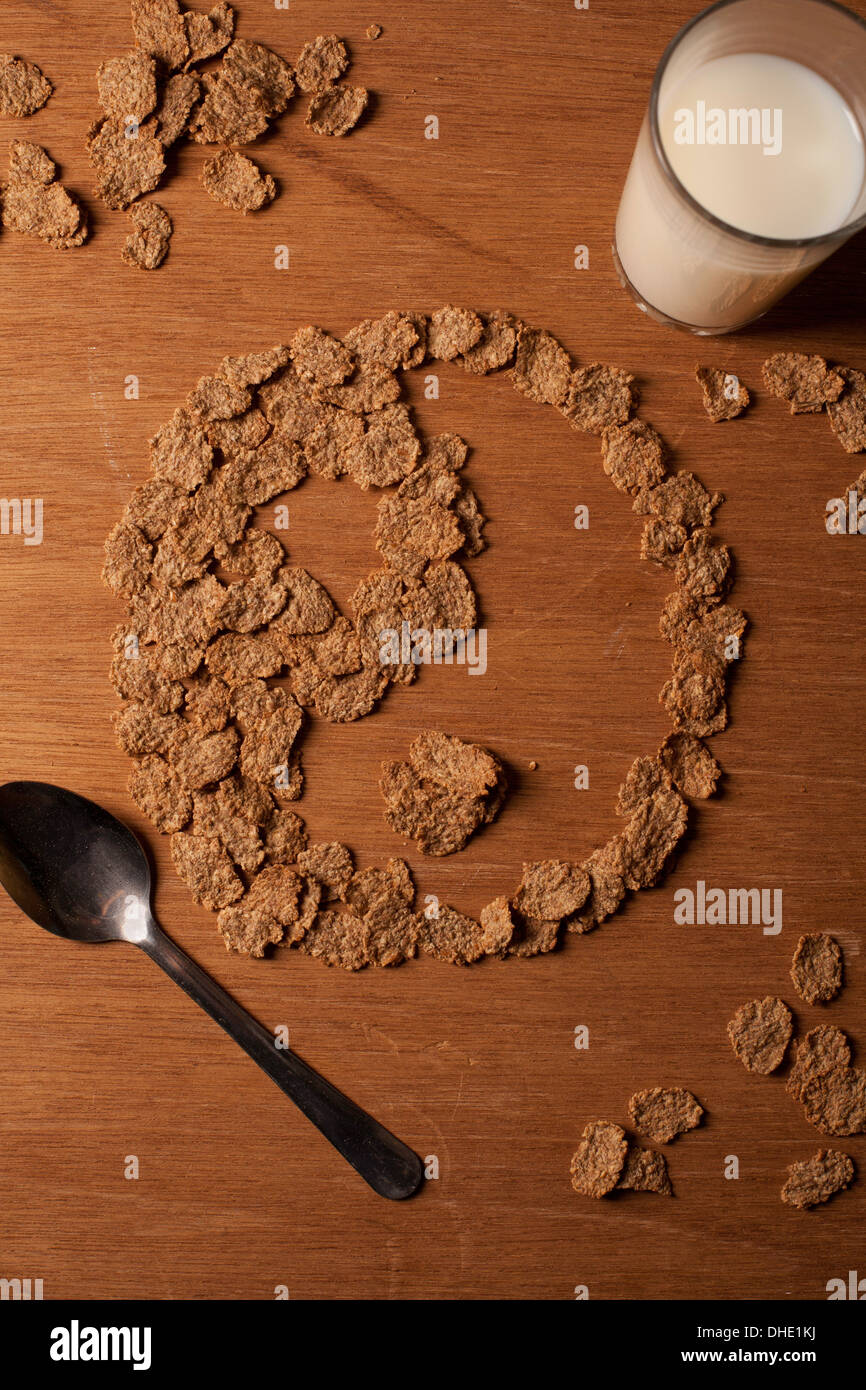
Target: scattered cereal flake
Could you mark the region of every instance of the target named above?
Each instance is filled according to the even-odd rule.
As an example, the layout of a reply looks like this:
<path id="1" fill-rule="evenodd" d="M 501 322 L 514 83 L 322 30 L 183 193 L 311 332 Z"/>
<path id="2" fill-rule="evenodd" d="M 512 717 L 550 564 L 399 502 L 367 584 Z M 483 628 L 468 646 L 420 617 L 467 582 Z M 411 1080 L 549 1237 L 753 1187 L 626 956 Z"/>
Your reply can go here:
<path id="1" fill-rule="evenodd" d="M 298 866 L 303 873 L 321 883 L 341 898 L 354 872 L 354 863 L 352 854 L 347 846 L 339 842 L 332 842 L 327 844 L 316 844 L 299 852 L 297 860 Z"/>
<path id="2" fill-rule="evenodd" d="M 182 740 L 186 730 L 184 722 L 174 713 L 161 715 L 152 707 L 143 703 L 133 702 L 113 716 L 116 738 L 121 748 L 131 756 L 140 756 L 160 752 L 173 751 Z"/>
<path id="3" fill-rule="evenodd" d="M 284 607 L 287 599 L 287 590 L 282 583 L 273 583 L 269 574 L 264 573 L 257 576 L 243 579 L 228 586 L 224 605 L 220 615 L 221 623 L 226 629 L 241 632 L 253 632 L 276 617 Z"/>
<path id="4" fill-rule="evenodd" d="M 848 1039 L 844 1031 L 833 1025 L 822 1025 L 808 1031 L 797 1044 L 794 1061 L 786 1082 L 786 1089 L 791 1096 L 800 1100 L 806 1082 L 837 1069 L 849 1067 L 851 1060 L 851 1051 Z"/>
<path id="5" fill-rule="evenodd" d="M 593 1121 L 585 1127 L 580 1144 L 571 1161 L 571 1180 L 574 1190 L 582 1195 L 599 1198 L 610 1192 L 618 1183 L 624 1166 L 628 1147 L 625 1134 L 621 1127 L 609 1121 Z"/>
<path id="6" fill-rule="evenodd" d="M 336 386 L 326 387 L 318 385 L 314 388 L 317 401 L 321 402 L 360 415 L 372 416 L 397 400 L 401 393 L 400 381 L 390 369 L 374 363 L 366 364 L 361 363 L 350 379 Z M 320 422 L 321 414 L 315 422 Z"/>
<path id="7" fill-rule="evenodd" d="M 791 977 L 797 992 L 804 1001 L 811 1004 L 828 1002 L 833 999 L 842 987 L 842 950 L 835 938 L 825 933 L 810 933 L 801 936 L 794 953 L 791 969 Z"/>
<path id="8" fill-rule="evenodd" d="M 445 506 L 427 496 L 415 499 L 402 497 L 388 493 L 379 503 L 375 540 L 376 546 L 391 569 L 406 579 L 419 579 L 429 560 L 444 559 L 461 549 L 465 539 L 456 515 Z"/>
<path id="9" fill-rule="evenodd" d="M 417 365 L 418 348 L 420 344 L 422 361 L 426 347 L 426 318 L 422 337 L 418 316 L 396 311 L 390 311 L 378 320 L 365 320 L 344 335 L 343 341 L 345 345 L 360 364 L 379 366 L 391 371 Z"/>
<path id="10" fill-rule="evenodd" d="M 172 224 L 169 214 L 157 203 L 149 201 L 134 204 L 129 213 L 134 229 L 127 239 L 121 254 L 122 260 L 128 265 L 146 270 L 158 269 L 166 257 L 172 232 Z"/>
<path id="11" fill-rule="evenodd" d="M 389 859 L 384 867 L 369 868 L 355 873 L 345 891 L 344 898 L 348 905 L 361 916 L 365 915 L 379 898 L 396 896 L 409 907 L 413 906 L 415 898 L 415 887 L 408 865 L 402 859 Z"/>
<path id="12" fill-rule="evenodd" d="M 219 782 L 228 775 L 237 761 L 239 738 L 237 730 L 230 727 L 214 733 L 207 734 L 192 730 L 181 744 L 172 749 L 170 754 L 175 773 L 189 790 L 198 790 L 210 783 Z"/>
<path id="13" fill-rule="evenodd" d="M 697 653 L 717 668 L 725 666 L 741 654 L 740 642 L 748 624 L 745 614 L 725 604 L 719 604 L 711 608 L 704 602 L 697 601 L 678 589 L 667 598 L 659 623 L 659 631 L 675 648 L 678 654 Z"/>
<path id="14" fill-rule="evenodd" d="M 634 760 L 624 783 L 620 788 L 615 809 L 619 816 L 630 816 L 642 804 L 660 791 L 669 789 L 672 781 L 657 758 L 641 757 Z"/>
<path id="15" fill-rule="evenodd" d="M 17 59 L 10 54 L 0 53 L 0 114 L 18 118 L 28 117 L 43 107 L 53 93 L 53 86 L 36 65 L 23 59 Z"/>
<path id="16" fill-rule="evenodd" d="M 188 10 L 183 14 L 183 22 L 189 50 L 188 63 L 192 64 L 215 56 L 222 52 L 230 42 L 234 34 L 235 18 L 234 11 L 224 0 L 205 13 Z"/>
<path id="17" fill-rule="evenodd" d="M 546 921 L 559 920 L 579 911 L 586 901 L 590 890 L 590 876 L 579 865 L 558 860 L 545 860 L 532 863 L 524 863 L 522 880 L 514 899 L 514 907 L 523 917 Z"/>
<path id="18" fill-rule="evenodd" d="M 110 669 L 110 678 L 114 689 L 121 698 L 149 705 L 158 713 L 163 714 L 177 711 L 184 704 L 184 689 L 179 681 L 169 680 L 159 669 L 149 649 L 139 650 L 137 642 L 127 650 L 126 643 L 129 635 L 124 627 L 119 627 L 116 631 L 117 640 L 116 653 Z"/>
<path id="19" fill-rule="evenodd" d="M 93 126 L 88 134 L 86 145 L 90 161 L 96 172 L 96 192 L 111 210 L 124 210 L 139 197 L 157 187 L 165 169 L 164 147 L 157 134 L 157 122 L 151 119 L 138 125 L 127 126 L 123 118 L 107 116 Z"/>
<path id="20" fill-rule="evenodd" d="M 407 407 L 402 404 L 393 404 L 365 417 L 367 427 L 363 436 L 344 452 L 345 466 L 356 482 L 365 490 L 372 486 L 385 487 L 399 481 L 412 471 L 422 449 Z"/>
<path id="21" fill-rule="evenodd" d="M 57 249 L 68 249 L 81 245 L 87 237 L 87 222 L 82 209 L 61 183 L 55 180 L 56 166 L 42 147 L 29 142 L 13 141 L 10 145 L 9 179 L 0 192 L 3 225 L 26 235 L 35 236 Z"/>
<path id="22" fill-rule="evenodd" d="M 286 108 L 295 88 L 291 66 L 278 55 L 261 44 L 236 38 L 224 54 L 222 67 L 227 79 L 238 88 L 248 89 L 256 93 L 262 102 L 268 118 L 281 114 Z"/>
<path id="23" fill-rule="evenodd" d="M 483 954 L 504 956 L 512 942 L 518 929 L 508 897 L 502 896 L 497 898 L 483 908 L 480 915 L 481 935 L 480 942 Z"/>
<path id="24" fill-rule="evenodd" d="M 32 142 L 15 140 L 9 144 L 9 182 L 34 182 L 44 185 L 50 184 L 56 177 L 57 167 L 44 148 Z"/>
<path id="25" fill-rule="evenodd" d="M 483 326 L 481 335 L 475 345 L 458 360 L 467 370 L 477 374 L 486 374 L 510 365 L 514 359 L 517 343 L 518 322 L 507 312 L 498 310 L 490 315 L 480 315 Z"/>
<path id="26" fill-rule="evenodd" d="M 194 646 L 207 642 L 217 630 L 219 613 L 225 592 L 214 576 L 208 574 L 176 594 L 165 598 L 150 609 L 146 639 L 166 645 L 187 643 Z"/>
<path id="27" fill-rule="evenodd" d="M 276 183 L 270 174 L 263 174 L 259 166 L 251 159 L 236 150 L 224 149 L 204 163 L 201 180 L 206 191 L 213 200 L 229 208 L 246 214 L 260 209 L 272 201 L 276 195 Z"/>
<path id="28" fill-rule="evenodd" d="M 345 84 L 339 84 L 313 96 L 310 102 L 305 124 L 319 135 L 343 136 L 353 129 L 361 117 L 368 104 L 368 93 L 366 89 Z"/>
<path id="29" fill-rule="evenodd" d="M 281 943 L 284 936 L 284 928 L 279 922 L 249 905 L 248 898 L 226 907 L 218 914 L 217 925 L 227 949 L 258 959 L 264 956 L 267 946 Z"/>
<path id="30" fill-rule="evenodd" d="M 230 689 L 220 677 L 201 671 L 191 681 L 187 688 L 185 705 L 187 714 L 203 733 L 216 733 L 225 728 L 230 716 Z"/>
<path id="31" fill-rule="evenodd" d="M 444 433 L 435 437 L 428 442 L 425 455 L 425 462 L 429 470 L 435 473 L 456 473 L 464 466 L 469 452 L 468 445 L 459 435 L 452 433 Z"/>
<path id="32" fill-rule="evenodd" d="M 430 316 L 427 345 L 430 356 L 437 360 L 450 361 L 468 352 L 478 343 L 484 328 L 482 320 L 474 311 L 449 305 L 438 310 Z"/>
<path id="33" fill-rule="evenodd" d="M 297 635 L 321 633 L 330 627 L 335 617 L 334 605 L 324 587 L 303 568 L 285 566 L 279 571 L 277 579 L 287 592 L 287 603 L 276 624 L 270 630 L 278 642 L 288 635 Z"/>
<path id="34" fill-rule="evenodd" d="M 866 450 L 866 374 L 855 369 L 839 368 L 838 373 L 844 383 L 844 389 L 837 399 L 828 403 L 827 408 L 831 426 L 844 449 L 851 454 Z"/>
<path id="35" fill-rule="evenodd" d="M 154 111 L 157 103 L 156 66 L 154 59 L 140 50 L 133 51 L 102 63 L 97 70 L 97 85 L 100 104 L 106 114 L 128 124 L 134 121 L 141 122 Z"/>
<path id="36" fill-rule="evenodd" d="M 243 634 L 227 633 L 216 638 L 207 648 L 204 659 L 209 670 L 220 675 L 232 686 L 246 680 L 274 675 L 280 671 L 283 663 L 277 643 L 267 634 Z"/>
<path id="37" fill-rule="evenodd" d="M 226 486 L 233 495 L 250 505 L 260 505 L 294 488 L 306 476 L 306 460 L 299 446 L 278 430 L 256 449 L 238 455 L 232 460 L 233 468 L 226 476 Z"/>
<path id="38" fill-rule="evenodd" d="M 264 845 L 266 857 L 270 863 L 291 865 L 296 863 L 299 856 L 307 847 L 307 832 L 303 820 L 296 813 L 283 809 L 278 809 L 273 812 L 264 831 Z"/>
<path id="39" fill-rule="evenodd" d="M 205 72 L 200 80 L 204 96 L 189 120 L 189 132 L 196 142 L 206 144 L 244 145 L 253 141 L 267 129 L 269 120 L 264 101 L 257 91 L 244 86 L 236 86 L 227 76 L 223 68 L 214 72 Z"/>
<path id="40" fill-rule="evenodd" d="M 665 450 L 662 440 L 652 426 L 636 418 L 625 424 L 606 428 L 602 434 L 603 469 L 620 490 L 634 495 L 661 482 L 665 474 Z"/>
<path id="41" fill-rule="evenodd" d="M 238 900 L 244 893 L 243 884 L 238 876 L 224 847 L 218 839 L 180 830 L 171 836 L 172 857 L 177 872 L 189 889 L 194 901 L 216 911 Z"/>
<path id="42" fill-rule="evenodd" d="M 380 669 L 369 667 L 358 672 L 336 677 L 325 675 L 314 691 L 314 702 L 317 713 L 331 722 L 350 722 L 369 714 L 385 692 L 389 679 L 387 673 Z"/>
<path id="43" fill-rule="evenodd" d="M 622 874 L 622 863 L 618 840 L 600 849 L 596 849 L 582 865 L 590 880 L 590 892 L 584 907 L 567 922 L 569 932 L 586 933 L 615 913 L 625 896 L 626 887 Z"/>
<path id="44" fill-rule="evenodd" d="M 368 936 L 367 929 L 362 919 L 353 913 L 331 910 L 318 912 L 314 924 L 310 927 L 302 941 L 300 949 L 305 953 L 322 959 L 329 965 L 337 965 L 350 970 L 358 970 L 369 964 L 367 945 Z"/>
<path id="45" fill-rule="evenodd" d="M 285 706 L 276 710 L 264 719 L 248 728 L 242 740 L 240 754 L 240 767 L 243 774 L 264 787 L 275 789 L 280 773 L 280 769 L 287 768 L 294 743 L 301 728 L 303 717 L 301 709 L 294 700 L 289 700 Z"/>
<path id="46" fill-rule="evenodd" d="M 829 368 L 825 359 L 821 356 L 796 353 L 776 353 L 763 363 L 763 378 L 765 386 L 770 393 L 790 402 L 792 414 L 821 412 L 828 403 L 838 400 L 845 386 L 845 381 L 839 372 Z"/>
<path id="47" fill-rule="evenodd" d="M 854 1164 L 848 1155 L 839 1151 L 828 1149 L 819 1151 L 808 1160 L 794 1163 L 788 1167 L 789 1176 L 781 1191 L 781 1201 L 799 1209 L 807 1209 L 826 1202 L 835 1194 L 847 1188 L 854 1179 Z"/>
<path id="48" fill-rule="evenodd" d="M 438 856 L 450 854 L 462 848 L 478 826 L 493 819 L 501 804 L 504 794 L 504 772 L 497 758 L 478 746 L 466 744 L 454 737 L 430 731 L 417 737 L 411 745 L 409 762 L 383 762 L 380 785 L 386 804 L 385 819 L 392 829 L 413 839 L 422 853 Z"/>
<path id="49" fill-rule="evenodd" d="M 258 398 L 259 404 L 272 425 L 288 439 L 302 441 L 327 417 L 331 408 L 314 398 L 311 385 L 301 380 L 293 366 L 289 365 L 259 390 Z"/>
<path id="50" fill-rule="evenodd" d="M 806 1119 L 824 1134 L 849 1135 L 866 1131 L 866 1071 L 847 1066 L 832 1069 L 819 1076 L 811 1078 L 804 1083 L 801 1094 Z"/>
<path id="51" fill-rule="evenodd" d="M 276 372 L 287 365 L 290 359 L 289 347 L 281 345 L 277 345 L 271 349 L 251 353 L 238 357 L 228 356 L 224 358 L 219 367 L 219 374 L 240 388 L 260 385 L 274 376 Z"/>
<path id="52" fill-rule="evenodd" d="M 215 555 L 226 570 L 251 578 L 255 576 L 273 576 L 285 560 L 285 551 L 279 539 L 272 533 L 249 526 L 240 540 L 233 544 L 219 543 L 214 548 Z"/>
<path id="53" fill-rule="evenodd" d="M 653 517 L 646 524 L 641 537 L 640 552 L 641 558 L 667 568 L 675 568 L 679 561 L 680 556 L 689 534 L 682 526 Z"/>
<path id="54" fill-rule="evenodd" d="M 302 380 L 326 387 L 340 385 L 352 371 L 355 365 L 353 357 L 343 343 L 325 331 L 311 325 L 299 329 L 291 340 L 290 351 L 295 370 Z"/>
<path id="55" fill-rule="evenodd" d="M 698 365 L 695 370 L 695 377 L 701 388 L 704 407 L 711 421 L 717 423 L 736 418 L 747 408 L 750 402 L 750 394 L 735 374 L 719 369 Z"/>
<path id="56" fill-rule="evenodd" d="M 732 556 L 727 546 L 715 543 L 708 528 L 701 528 L 694 533 L 685 544 L 675 570 L 676 580 L 688 596 L 695 599 L 715 599 L 724 595 L 731 582 Z"/>
<path id="57" fill-rule="evenodd" d="M 621 873 L 626 886 L 634 891 L 654 885 L 662 875 L 675 848 L 685 833 L 688 813 L 687 804 L 675 789 L 663 789 L 638 806 L 618 840 L 618 852 L 621 857 Z"/>
<path id="58" fill-rule="evenodd" d="M 792 1015 L 783 1001 L 776 997 L 768 996 L 762 999 L 751 1000 L 740 1007 L 728 1026 L 728 1035 L 735 1053 L 748 1071 L 768 1075 L 777 1069 L 783 1061 L 792 1033 Z"/>
<path id="59" fill-rule="evenodd" d="M 151 461 L 154 474 L 158 479 L 171 483 L 188 494 L 193 492 L 209 475 L 214 454 L 203 427 L 186 409 L 178 408 L 168 423 L 150 440 Z"/>
<path id="60" fill-rule="evenodd" d="M 269 687 L 263 679 L 254 679 L 242 682 L 231 689 L 229 699 L 231 712 L 244 731 L 250 726 L 258 723 L 267 718 L 278 709 L 284 708 L 291 697 L 282 687 Z"/>
<path id="61" fill-rule="evenodd" d="M 253 406 L 242 414 L 225 420 L 216 420 L 208 423 L 206 431 L 209 441 L 214 448 L 218 448 L 226 459 L 230 459 L 234 456 L 256 450 L 270 432 L 270 425 L 263 413 Z M 240 383 L 231 382 L 241 388 Z"/>
<path id="62" fill-rule="evenodd" d="M 152 547 L 142 533 L 134 526 L 122 520 L 114 526 L 105 543 L 105 560 L 102 571 L 102 579 L 115 595 L 127 597 L 144 589 L 147 584 L 153 552 Z"/>
<path id="63" fill-rule="evenodd" d="M 464 484 L 455 498 L 454 507 L 463 535 L 462 553 L 471 559 L 483 552 L 487 543 L 482 533 L 487 520 L 481 511 L 474 491 Z"/>
<path id="64" fill-rule="evenodd" d="M 187 397 L 187 407 L 192 416 L 204 422 L 223 420 L 242 414 L 248 409 L 251 403 L 251 397 L 249 391 L 234 384 L 218 374 L 201 377 L 195 388 Z"/>
<path id="65" fill-rule="evenodd" d="M 345 411 L 335 411 L 323 420 L 304 441 L 304 454 L 310 471 L 333 481 L 346 473 L 346 452 L 361 442 L 364 432 L 364 426 L 360 417 Z"/>
<path id="66" fill-rule="evenodd" d="M 374 899 L 364 916 L 364 923 L 367 934 L 367 951 L 372 963 L 385 967 L 393 966 L 415 957 L 421 929 L 421 919 L 411 910 L 397 893 L 390 893 Z"/>
<path id="67" fill-rule="evenodd" d="M 419 775 L 447 787 L 463 790 L 467 795 L 483 796 L 498 785 L 504 773 L 499 759 L 481 746 L 464 742 L 455 736 L 428 729 L 417 736 L 410 747 L 410 759 Z"/>
<path id="68" fill-rule="evenodd" d="M 605 428 L 623 424 L 628 421 L 637 403 L 637 395 L 633 375 L 617 367 L 597 363 L 575 369 L 572 373 L 565 398 L 560 408 L 573 428 L 600 435 Z"/>
<path id="69" fill-rule="evenodd" d="M 139 49 L 157 59 L 170 70 L 179 68 L 187 61 L 189 51 L 181 8 L 177 0 L 131 0 L 131 13 L 136 45 Z"/>
<path id="70" fill-rule="evenodd" d="M 171 833 L 179 831 L 189 822 L 192 812 L 192 798 L 164 758 L 154 754 L 138 759 L 128 781 L 130 794 L 137 805 L 160 833 Z"/>
<path id="71" fill-rule="evenodd" d="M 665 1156 L 657 1151 L 646 1149 L 629 1144 L 624 1170 L 617 1185 L 619 1189 L 656 1193 L 660 1195 L 673 1195 Z"/>
<path id="72" fill-rule="evenodd" d="M 347 50 L 342 40 L 335 35 L 319 36 L 305 44 L 295 65 L 295 79 L 300 90 L 306 93 L 319 93 L 329 87 L 341 77 L 348 67 L 349 61 Z"/>
<path id="73" fill-rule="evenodd" d="M 672 678 L 663 688 L 659 698 L 664 705 L 676 730 L 704 737 L 723 731 L 727 724 L 727 707 L 725 701 L 724 671 L 717 660 L 708 657 L 698 651 L 677 652 Z"/>
<path id="74" fill-rule="evenodd" d="M 715 794 L 721 771 L 721 767 L 701 740 L 692 734 L 680 732 L 669 735 L 662 744 L 658 756 L 661 764 L 678 790 L 689 799 L 705 799 Z"/>
<path id="75" fill-rule="evenodd" d="M 517 334 L 516 356 L 512 376 L 515 387 L 534 401 L 561 406 L 565 400 L 571 380 L 572 370 L 568 354 L 553 336 L 544 330 L 539 330 L 520 325 Z"/>
<path id="76" fill-rule="evenodd" d="M 700 1124 L 704 1111 L 692 1093 L 682 1088 L 656 1087 L 634 1093 L 628 1103 L 628 1113 L 637 1133 L 659 1143 L 667 1143 Z"/>
<path id="77" fill-rule="evenodd" d="M 171 146 L 186 131 L 191 113 L 199 98 L 201 90 L 200 80 L 193 73 L 177 73 L 169 77 L 163 88 L 154 114 L 157 121 L 157 138 L 165 149 Z"/>
<path id="78" fill-rule="evenodd" d="M 448 963 L 466 965 L 478 960 L 484 953 L 483 941 L 484 933 L 480 923 L 441 903 L 435 916 L 424 915 L 419 919 L 420 929 L 420 945 L 424 952 Z"/>
<path id="79" fill-rule="evenodd" d="M 656 486 L 649 486 L 638 493 L 633 506 L 634 512 L 639 515 L 652 515 L 664 521 L 689 530 L 712 525 L 714 511 L 724 500 L 723 494 L 718 493 L 710 494 L 695 475 L 689 472 L 682 471 L 668 476 Z"/>
<path id="80" fill-rule="evenodd" d="M 197 793 L 194 797 L 193 831 L 221 841 L 235 865 L 248 874 L 253 874 L 262 864 L 264 853 L 257 825 L 238 810 L 233 782 L 229 781 L 220 783 L 214 791 Z"/>
<path id="81" fill-rule="evenodd" d="M 430 595 L 440 620 L 435 626 L 448 629 L 455 633 L 465 632 L 474 629 L 477 616 L 476 601 L 468 576 L 459 564 L 449 559 L 428 565 L 424 575 L 424 587 Z"/>
<path id="82" fill-rule="evenodd" d="M 559 918 L 548 919 L 525 916 L 520 918 L 520 924 L 507 954 L 511 956 L 526 958 L 551 952 L 558 945 L 561 923 Z"/>
<path id="83" fill-rule="evenodd" d="M 304 880 L 294 868 L 280 865 L 269 865 L 260 871 L 252 880 L 247 899 L 249 908 L 280 924 L 286 930 L 290 941 L 300 939 L 298 909 Z"/>

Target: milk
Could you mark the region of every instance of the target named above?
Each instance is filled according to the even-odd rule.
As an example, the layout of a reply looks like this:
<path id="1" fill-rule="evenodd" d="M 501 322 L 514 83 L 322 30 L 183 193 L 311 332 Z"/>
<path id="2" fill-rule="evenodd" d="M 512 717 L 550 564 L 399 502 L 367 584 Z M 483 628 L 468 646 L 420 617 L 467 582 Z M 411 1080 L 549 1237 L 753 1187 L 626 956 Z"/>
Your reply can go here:
<path id="1" fill-rule="evenodd" d="M 866 168 L 863 133 L 847 102 L 829 82 L 804 64 L 768 53 L 746 52 L 711 58 L 663 85 L 658 106 L 658 133 L 674 175 L 698 204 L 729 227 L 755 236 L 786 240 L 824 236 L 844 227 L 862 201 Z M 758 316 L 835 247 L 778 248 L 751 243 L 713 224 L 676 194 L 654 151 L 648 118 L 641 133 L 617 219 L 616 244 L 620 265 L 640 300 L 663 315 L 704 331 L 725 331 Z"/>

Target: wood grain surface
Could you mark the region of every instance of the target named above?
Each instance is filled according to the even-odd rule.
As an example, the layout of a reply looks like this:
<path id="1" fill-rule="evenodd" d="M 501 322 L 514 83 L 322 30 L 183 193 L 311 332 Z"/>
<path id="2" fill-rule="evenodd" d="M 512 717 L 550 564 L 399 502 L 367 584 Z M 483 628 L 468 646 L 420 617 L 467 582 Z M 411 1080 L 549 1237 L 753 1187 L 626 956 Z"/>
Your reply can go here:
<path id="1" fill-rule="evenodd" d="M 262 214 L 244 218 L 212 203 L 198 180 L 206 149 L 185 143 L 158 198 L 176 222 L 169 260 L 153 275 L 127 269 L 118 255 L 129 224 L 97 202 L 82 139 L 95 111 L 95 67 L 130 46 L 127 7 L 84 0 L 7 0 L 0 9 L 0 48 L 40 63 L 57 92 L 30 121 L 0 121 L 0 138 L 43 142 L 93 219 L 86 246 L 63 254 L 4 230 L 0 238 L 0 496 L 44 498 L 43 545 L 0 535 L 0 777 L 53 780 L 95 798 L 147 836 L 158 866 L 156 909 L 166 929 L 269 1028 L 285 1023 L 299 1052 L 439 1167 L 418 1198 L 399 1206 L 377 1199 L 244 1055 L 137 951 L 119 946 L 90 950 L 49 937 L 0 899 L 0 1276 L 43 1278 L 45 1298 L 270 1299 L 281 1284 L 297 1299 L 571 1299 L 582 1285 L 593 1299 L 824 1299 L 827 1280 L 865 1269 L 866 1177 L 823 1210 L 797 1213 L 778 1199 L 787 1166 L 824 1145 L 776 1077 L 749 1076 L 729 1051 L 725 1023 L 746 998 L 781 993 L 804 1029 L 829 1020 L 852 1032 L 858 1061 L 866 1057 L 863 954 L 864 727 L 863 538 L 829 538 L 823 509 L 860 471 L 819 416 L 794 419 L 761 389 L 760 362 L 789 345 L 866 368 L 864 239 L 850 244 L 757 326 L 705 343 L 645 320 L 618 286 L 609 252 L 616 205 L 658 57 L 697 0 L 595 0 L 582 12 L 568 0 L 327 3 L 243 0 L 237 31 L 293 58 L 321 30 L 347 37 L 355 79 L 377 94 L 367 120 L 342 142 L 312 136 L 297 101 L 255 155 L 279 181 L 280 197 Z M 723 795 L 700 807 L 674 873 L 597 931 L 550 956 L 457 969 L 423 958 L 398 969 L 346 974 L 289 951 L 261 963 L 226 955 L 212 915 L 194 905 L 125 789 L 129 764 L 112 740 L 108 637 L 120 611 L 99 580 L 103 539 L 148 469 L 146 440 L 222 355 L 267 347 L 310 321 L 337 332 L 392 307 L 430 311 L 446 302 L 509 310 L 557 335 L 578 361 L 612 360 L 640 378 L 643 414 L 670 442 L 674 461 L 726 495 L 716 529 L 737 555 L 735 598 L 753 624 L 731 691 L 731 728 L 712 742 L 725 770 Z M 670 663 L 656 624 L 671 578 L 638 560 L 640 520 L 602 474 L 597 442 L 515 393 L 507 378 L 477 379 L 443 365 L 437 402 L 411 389 L 423 431 L 458 430 L 473 446 L 467 473 L 489 518 L 489 549 L 470 565 L 490 637 L 487 674 L 432 667 L 356 725 L 312 724 L 304 746 L 307 789 L 299 806 L 314 840 L 346 839 L 364 867 L 403 850 L 383 820 L 377 768 L 423 728 L 441 728 L 494 748 L 512 770 L 512 793 L 498 821 L 445 862 L 406 853 L 421 890 L 471 913 L 516 885 L 523 859 L 584 856 L 615 831 L 614 794 L 634 756 L 653 751 L 668 728 L 657 697 Z M 631 1193 L 596 1203 L 571 1191 L 568 1164 L 585 1123 L 600 1116 L 625 1123 L 628 1096 L 657 1083 L 690 1087 L 708 1110 L 705 1125 L 668 1148 L 675 1199 Z M 342 604 L 374 563 L 375 496 L 315 478 L 291 495 L 291 561 L 312 569 Z M 702 879 L 712 886 L 783 889 L 784 928 L 674 926 L 673 891 Z M 800 932 L 827 929 L 844 944 L 848 987 L 829 1007 L 798 1002 L 787 971 Z M 757 396 L 746 418 L 716 427 L 705 417 L 692 371 L 699 360 L 735 370 Z M 575 765 L 589 765 L 590 790 L 573 789 Z M 589 532 L 572 526 L 577 503 L 590 507 Z M 578 243 L 590 247 L 589 270 L 572 268 Z M 428 114 L 440 118 L 439 141 L 423 138 Z M 290 247 L 290 269 L 273 268 L 278 244 Z M 589 1050 L 574 1048 L 575 1026 L 589 1027 Z M 140 399 L 124 399 L 127 376 L 140 378 Z M 865 1167 L 863 1136 L 843 1145 Z M 139 1180 L 123 1177 L 128 1154 L 139 1158 Z M 724 1178 L 728 1156 L 739 1157 L 739 1180 Z"/>

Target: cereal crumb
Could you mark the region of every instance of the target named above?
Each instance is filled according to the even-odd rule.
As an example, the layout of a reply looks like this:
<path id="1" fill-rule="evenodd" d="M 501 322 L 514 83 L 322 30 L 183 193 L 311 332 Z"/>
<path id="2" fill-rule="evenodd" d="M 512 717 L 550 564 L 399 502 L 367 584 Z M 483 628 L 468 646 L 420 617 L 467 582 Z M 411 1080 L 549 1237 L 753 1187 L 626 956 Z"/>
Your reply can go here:
<path id="1" fill-rule="evenodd" d="M 791 1164 L 788 1170 L 789 1176 L 781 1191 L 781 1201 L 798 1209 L 807 1209 L 828 1201 L 833 1195 L 849 1187 L 854 1178 L 854 1165 L 849 1156 L 842 1152 L 828 1149 L 819 1151 L 808 1160 Z"/>
<path id="2" fill-rule="evenodd" d="M 742 414 L 750 403 L 750 394 L 735 374 L 719 369 L 698 365 L 695 370 L 695 377 L 701 388 L 704 407 L 710 419 L 715 423 L 733 419 Z"/>
<path id="3" fill-rule="evenodd" d="M 804 1001 L 811 1004 L 828 1002 L 836 996 L 842 987 L 842 950 L 835 938 L 825 933 L 812 933 L 801 936 L 795 950 L 790 973 L 797 992 Z"/>
<path id="4" fill-rule="evenodd" d="M 728 1035 L 735 1053 L 748 1071 L 768 1075 L 777 1069 L 783 1061 L 792 1033 L 792 1015 L 782 1000 L 776 997 L 769 996 L 743 1004 L 728 1025 Z"/>
<path id="5" fill-rule="evenodd" d="M 655 1142 L 667 1143 L 700 1124 L 704 1111 L 692 1093 L 680 1088 L 667 1088 L 656 1087 L 635 1093 L 628 1102 L 628 1113 L 637 1132 Z"/>
<path id="6" fill-rule="evenodd" d="M 626 1160 L 627 1144 L 625 1133 L 621 1127 L 608 1121 L 593 1121 L 585 1127 L 580 1144 L 571 1161 L 571 1180 L 574 1190 L 580 1194 L 596 1198 L 600 1198 L 612 1191 L 619 1181 Z"/>

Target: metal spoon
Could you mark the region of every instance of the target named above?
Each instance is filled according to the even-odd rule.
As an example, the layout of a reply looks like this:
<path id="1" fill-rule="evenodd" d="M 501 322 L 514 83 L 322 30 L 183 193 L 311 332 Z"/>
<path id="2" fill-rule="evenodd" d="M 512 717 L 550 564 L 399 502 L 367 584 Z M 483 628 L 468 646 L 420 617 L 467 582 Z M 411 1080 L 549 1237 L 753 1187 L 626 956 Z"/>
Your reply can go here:
<path id="1" fill-rule="evenodd" d="M 274 1038 L 161 930 L 151 913 L 151 870 L 141 845 L 129 829 L 97 804 L 61 788 L 46 783 L 19 781 L 0 786 L 0 882 L 19 907 L 40 926 L 57 935 L 88 943 L 122 940 L 139 946 L 248 1053 L 380 1196 L 395 1200 L 408 1197 L 418 1189 L 424 1177 L 422 1159 L 289 1050 L 277 1050 Z"/>

